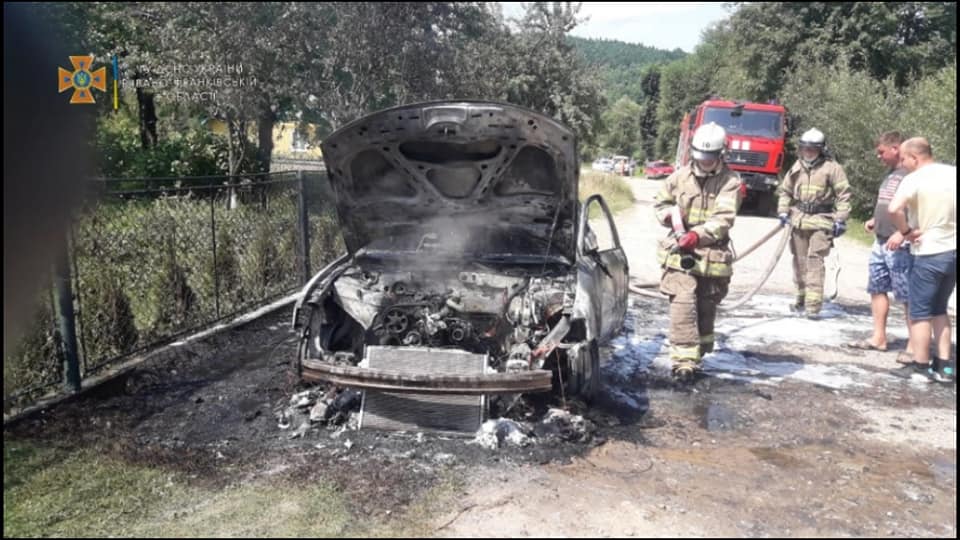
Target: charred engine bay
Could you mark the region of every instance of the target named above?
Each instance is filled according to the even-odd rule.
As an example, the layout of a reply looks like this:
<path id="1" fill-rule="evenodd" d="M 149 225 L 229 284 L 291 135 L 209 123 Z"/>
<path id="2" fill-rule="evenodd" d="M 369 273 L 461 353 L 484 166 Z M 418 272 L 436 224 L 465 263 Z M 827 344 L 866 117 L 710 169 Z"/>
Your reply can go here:
<path id="1" fill-rule="evenodd" d="M 572 306 L 573 276 L 557 273 L 543 277 L 530 277 L 519 272 L 501 273 L 470 271 L 433 271 L 395 272 L 370 264 L 362 266 L 352 266 L 337 279 L 329 296 L 322 299 L 323 315 L 321 327 L 313 335 L 320 340 L 310 352 L 321 352 L 336 359 L 356 362 L 361 358 L 364 345 L 417 346 L 436 348 L 454 348 L 488 356 L 488 368 L 495 371 L 536 369 L 542 366 L 544 356 L 534 365 L 531 353 L 557 322 L 564 310 Z"/>

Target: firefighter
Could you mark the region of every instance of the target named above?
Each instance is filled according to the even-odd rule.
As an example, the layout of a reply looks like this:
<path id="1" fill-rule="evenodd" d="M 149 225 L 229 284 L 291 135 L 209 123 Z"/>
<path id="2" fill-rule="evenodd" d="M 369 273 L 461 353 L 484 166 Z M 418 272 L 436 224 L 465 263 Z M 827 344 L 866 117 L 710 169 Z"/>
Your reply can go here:
<path id="1" fill-rule="evenodd" d="M 847 219 L 850 213 L 850 187 L 843 168 L 826 152 L 825 135 L 815 127 L 802 134 L 799 141 L 800 158 L 786 173 L 779 189 L 778 213 L 781 225 L 793 224 L 790 246 L 793 259 L 794 280 L 797 289 L 795 302 L 789 306 L 792 312 L 804 315 L 811 319 L 817 319 L 822 307 L 825 270 L 824 259 L 829 253 L 833 245 L 833 239 L 845 233 Z"/>
<path id="2" fill-rule="evenodd" d="M 692 160 L 668 177 L 656 197 L 655 212 L 661 224 L 671 228 L 672 232 L 658 245 L 658 259 L 663 271 L 659 290 L 670 298 L 670 353 L 674 377 L 681 381 L 690 381 L 699 370 L 703 355 L 714 350 L 714 324 L 718 305 L 727 294 L 732 273 L 733 256 L 729 243 L 729 232 L 741 203 L 740 176 L 728 168 L 722 158 L 726 143 L 726 131 L 714 122 L 698 127 L 691 142 Z"/>

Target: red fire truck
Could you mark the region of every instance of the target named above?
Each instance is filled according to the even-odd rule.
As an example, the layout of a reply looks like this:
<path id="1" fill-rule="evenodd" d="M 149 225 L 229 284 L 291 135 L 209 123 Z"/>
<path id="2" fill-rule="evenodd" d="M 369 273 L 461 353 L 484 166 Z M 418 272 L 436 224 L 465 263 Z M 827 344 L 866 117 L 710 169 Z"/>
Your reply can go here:
<path id="1" fill-rule="evenodd" d="M 737 102 L 720 99 L 709 99 L 700 104 L 692 111 L 685 114 L 682 121 L 676 161 L 677 168 L 690 162 L 690 142 L 694 132 L 699 126 L 713 122 L 724 128 L 727 134 L 727 146 L 726 161 L 729 168 L 738 172 L 746 188 L 743 208 L 755 208 L 758 213 L 765 215 L 774 215 L 776 208 L 776 192 L 785 158 L 785 143 L 788 127 L 787 112 L 784 106 L 774 103 L 765 104 L 746 102 Z"/>

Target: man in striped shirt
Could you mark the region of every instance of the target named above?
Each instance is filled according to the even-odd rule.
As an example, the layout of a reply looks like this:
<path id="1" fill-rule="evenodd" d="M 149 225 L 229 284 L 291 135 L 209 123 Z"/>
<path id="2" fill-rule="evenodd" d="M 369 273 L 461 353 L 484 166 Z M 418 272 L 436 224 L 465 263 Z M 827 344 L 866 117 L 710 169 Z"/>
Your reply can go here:
<path id="1" fill-rule="evenodd" d="M 889 309 L 888 293 L 892 292 L 896 301 L 904 304 L 904 309 L 907 313 L 909 275 L 913 265 L 913 257 L 910 251 L 910 245 L 897 230 L 888 212 L 888 207 L 907 171 L 901 168 L 899 146 L 904 140 L 899 131 L 891 131 L 882 134 L 876 141 L 876 156 L 887 166 L 888 171 L 881 183 L 873 217 L 865 223 L 865 229 L 876 236 L 869 262 L 869 274 L 867 291 L 870 295 L 874 327 L 870 338 L 850 343 L 851 347 L 862 349 L 883 351 L 887 350 L 886 326 Z M 905 352 L 897 358 L 900 363 L 912 362 L 912 348 L 909 342 Z M 887 244 L 895 247 L 890 249 Z"/>

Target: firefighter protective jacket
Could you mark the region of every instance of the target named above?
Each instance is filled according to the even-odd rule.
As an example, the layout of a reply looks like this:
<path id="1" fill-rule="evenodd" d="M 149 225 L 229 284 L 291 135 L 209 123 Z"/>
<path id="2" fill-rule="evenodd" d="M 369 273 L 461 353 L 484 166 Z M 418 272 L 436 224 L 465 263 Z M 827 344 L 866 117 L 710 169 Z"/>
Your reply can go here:
<path id="1" fill-rule="evenodd" d="M 792 224 L 797 230 L 831 230 L 834 221 L 846 221 L 849 216 L 851 208 L 850 204 L 851 190 L 843 168 L 834 159 L 826 158 L 808 168 L 799 160 L 787 171 L 779 189 L 778 214 L 788 213 Z"/>
<path id="2" fill-rule="evenodd" d="M 656 197 L 655 210 L 657 218 L 664 226 L 673 206 L 679 206 L 683 218 L 685 230 L 696 232 L 699 236 L 698 246 L 695 250 L 696 262 L 689 272 L 695 275 L 709 277 L 728 277 L 732 275 L 732 265 L 733 257 L 729 242 L 729 231 L 733 224 L 741 202 L 740 195 L 741 180 L 738 174 L 730 170 L 724 163 L 718 172 L 701 180 L 694 175 L 691 165 L 682 167 L 667 178 Z M 677 240 L 672 234 L 659 242 L 657 259 L 662 267 L 681 270 L 681 253 L 675 250 Z"/>

